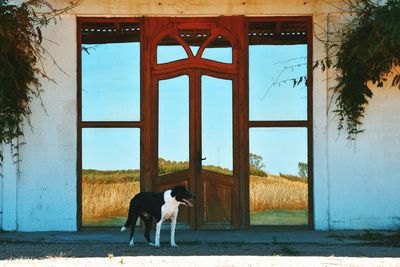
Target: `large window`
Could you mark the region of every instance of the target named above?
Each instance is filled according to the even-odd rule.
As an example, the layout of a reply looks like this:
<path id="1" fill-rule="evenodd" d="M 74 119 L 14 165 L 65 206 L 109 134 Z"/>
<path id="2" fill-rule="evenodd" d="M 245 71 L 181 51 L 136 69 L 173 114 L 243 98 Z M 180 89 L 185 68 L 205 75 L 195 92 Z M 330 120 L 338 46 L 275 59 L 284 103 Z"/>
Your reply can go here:
<path id="1" fill-rule="evenodd" d="M 80 158 L 81 193 L 81 226 L 120 226 L 125 222 L 128 211 L 129 202 L 133 195 L 140 191 L 140 44 L 139 39 L 140 25 L 132 21 L 117 20 L 95 23 L 82 20 L 80 26 L 81 48 L 80 46 L 81 77 L 79 130 L 81 151 Z"/>
<path id="2" fill-rule="evenodd" d="M 187 186 L 196 194 L 194 209 L 181 209 L 178 222 L 185 227 L 200 229 L 234 229 L 252 226 L 291 226 L 312 227 L 312 122 L 311 17 L 284 17 L 278 18 L 233 16 L 225 17 L 168 18 L 164 17 L 132 18 L 78 18 L 78 226 L 121 226 L 126 220 L 130 199 L 141 190 L 161 192 L 181 183 Z"/>
<path id="3" fill-rule="evenodd" d="M 310 87 L 308 81 L 309 58 L 308 49 L 308 34 L 307 23 L 301 21 L 263 22 L 249 23 L 249 157 L 250 225 L 307 225 L 309 221 L 309 155 L 310 151 L 309 140 L 311 125 L 309 98 Z"/>

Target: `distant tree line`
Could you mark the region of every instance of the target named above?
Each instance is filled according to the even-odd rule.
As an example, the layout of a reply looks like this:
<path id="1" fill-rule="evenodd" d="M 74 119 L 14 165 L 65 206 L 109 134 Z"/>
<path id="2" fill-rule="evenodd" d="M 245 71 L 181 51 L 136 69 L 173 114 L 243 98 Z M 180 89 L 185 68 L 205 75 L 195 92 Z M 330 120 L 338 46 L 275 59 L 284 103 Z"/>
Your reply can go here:
<path id="1" fill-rule="evenodd" d="M 98 183 L 134 182 L 140 181 L 140 169 L 120 170 L 100 170 L 86 169 L 82 171 L 83 182 Z M 159 158 L 158 165 L 158 174 L 161 175 L 181 171 L 189 168 L 189 161 L 172 161 L 161 158 Z M 266 166 L 262 157 L 254 153 L 250 153 L 249 160 L 249 174 L 253 176 L 268 177 L 268 172 L 264 170 Z M 298 175 L 279 173 L 279 176 L 292 180 L 307 179 L 308 175 L 308 163 L 298 162 Z M 230 175 L 232 174 L 232 170 L 218 166 L 208 165 L 203 167 L 204 169 Z"/>
<path id="2" fill-rule="evenodd" d="M 135 182 L 140 181 L 140 169 L 131 170 L 133 169 L 123 170 L 100 170 L 86 169 L 82 169 L 82 181 L 90 183 L 111 183 L 122 182 L 120 183 L 129 182 Z"/>
<path id="3" fill-rule="evenodd" d="M 161 158 L 159 158 L 158 163 L 158 172 L 160 175 L 170 173 L 172 173 L 187 169 L 189 168 L 189 162 L 187 161 L 172 161 Z"/>

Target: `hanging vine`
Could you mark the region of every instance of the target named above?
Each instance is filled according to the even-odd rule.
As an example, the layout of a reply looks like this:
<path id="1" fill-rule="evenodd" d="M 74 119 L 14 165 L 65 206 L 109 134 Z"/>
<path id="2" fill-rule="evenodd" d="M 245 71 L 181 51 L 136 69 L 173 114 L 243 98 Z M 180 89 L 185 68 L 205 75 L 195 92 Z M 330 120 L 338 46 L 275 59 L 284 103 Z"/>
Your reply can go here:
<path id="1" fill-rule="evenodd" d="M 14 161 L 15 163 L 18 159 L 18 155 L 19 147 L 24 144 L 21 140 L 24 135 L 23 128 L 25 122 L 29 123 L 29 118 L 31 114 L 30 104 L 32 100 L 39 97 L 42 90 L 39 78 L 54 82 L 45 72 L 42 62 L 47 54 L 54 62 L 54 64 L 58 66 L 52 57 L 42 44 L 43 40 L 48 40 L 42 36 L 41 29 L 51 23 L 56 23 L 59 16 L 78 5 L 81 1 L 72 1 L 67 7 L 60 9 L 54 9 L 48 1 L 42 0 L 30 0 L 18 5 L 9 4 L 10 0 L 0 0 L 0 166 L 2 165 L 4 152 L 3 149 L 10 144 Z M 50 11 L 38 14 L 36 11 L 44 8 Z"/>
<path id="2" fill-rule="evenodd" d="M 384 4 L 380 4 L 376 1 L 366 0 L 352 0 L 347 2 L 352 19 L 339 30 L 334 33 L 334 41 L 325 43 L 329 51 L 335 51 L 331 55 L 320 61 L 316 61 L 314 67 L 319 67 L 323 70 L 330 68 L 337 70 L 337 85 L 335 89 L 338 94 L 336 100 L 336 108 L 334 112 L 338 118 L 338 130 L 346 129 L 350 140 L 354 140 L 357 134 L 363 132 L 362 121 L 368 101 L 372 97 L 371 84 L 378 87 L 382 87 L 388 84 L 391 86 L 400 88 L 400 74 L 399 70 L 400 62 L 400 0 L 387 0 Z"/>

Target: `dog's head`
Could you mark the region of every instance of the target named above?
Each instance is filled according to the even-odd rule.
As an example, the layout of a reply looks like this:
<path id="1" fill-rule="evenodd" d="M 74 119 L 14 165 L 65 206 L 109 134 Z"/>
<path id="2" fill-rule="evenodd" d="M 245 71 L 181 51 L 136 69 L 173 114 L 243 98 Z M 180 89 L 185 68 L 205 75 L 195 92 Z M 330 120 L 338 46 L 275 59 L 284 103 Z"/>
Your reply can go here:
<path id="1" fill-rule="evenodd" d="M 171 192 L 171 196 L 175 198 L 176 200 L 177 201 L 187 206 L 192 207 L 193 207 L 193 205 L 190 200 L 196 197 L 190 192 L 186 186 L 179 185 L 174 187 Z"/>

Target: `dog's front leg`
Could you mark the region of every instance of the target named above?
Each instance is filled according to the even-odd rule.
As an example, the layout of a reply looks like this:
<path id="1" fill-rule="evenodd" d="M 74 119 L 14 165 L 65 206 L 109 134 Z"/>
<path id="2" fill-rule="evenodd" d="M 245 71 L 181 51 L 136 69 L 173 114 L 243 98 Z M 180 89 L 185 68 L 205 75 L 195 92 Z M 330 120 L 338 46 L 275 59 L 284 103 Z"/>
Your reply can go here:
<path id="1" fill-rule="evenodd" d="M 161 218 L 159 222 L 157 222 L 156 227 L 155 243 L 155 247 L 159 247 L 160 245 L 160 236 L 161 226 L 164 220 L 164 218 Z"/>
<path id="2" fill-rule="evenodd" d="M 171 247 L 177 247 L 176 243 L 175 242 L 175 232 L 177 217 L 178 213 L 176 212 L 171 218 L 171 237 L 170 239 Z"/>

